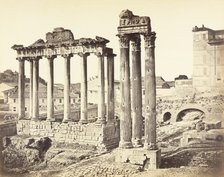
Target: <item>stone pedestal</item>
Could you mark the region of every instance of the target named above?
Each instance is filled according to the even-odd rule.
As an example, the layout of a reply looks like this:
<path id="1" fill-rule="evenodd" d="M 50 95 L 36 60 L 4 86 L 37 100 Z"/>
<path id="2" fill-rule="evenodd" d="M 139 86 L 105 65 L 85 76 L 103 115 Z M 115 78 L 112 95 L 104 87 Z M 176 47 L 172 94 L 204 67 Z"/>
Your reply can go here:
<path id="1" fill-rule="evenodd" d="M 124 149 L 119 148 L 119 149 L 116 150 L 115 159 L 116 162 L 124 162 L 133 164 L 140 165 L 145 169 L 155 169 L 159 168 L 161 161 L 161 150 L 146 150 L 142 148 Z"/>

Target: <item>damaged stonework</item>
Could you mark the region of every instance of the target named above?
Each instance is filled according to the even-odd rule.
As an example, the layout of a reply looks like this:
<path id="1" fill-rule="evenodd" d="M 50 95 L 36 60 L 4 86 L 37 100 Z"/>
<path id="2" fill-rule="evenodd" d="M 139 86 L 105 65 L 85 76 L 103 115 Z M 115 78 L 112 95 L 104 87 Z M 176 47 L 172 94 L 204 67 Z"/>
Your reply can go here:
<path id="1" fill-rule="evenodd" d="M 110 124 L 100 125 L 93 123 L 85 124 L 81 124 L 73 122 L 65 123 L 55 122 L 41 121 L 19 120 L 17 124 L 17 131 L 18 135 L 37 136 L 43 136 L 51 138 L 54 141 L 61 143 L 76 143 L 83 144 L 94 145 L 101 149 L 102 148 L 106 150 L 107 149 L 113 148 L 118 146 L 119 138 L 119 124 L 115 122 Z"/>

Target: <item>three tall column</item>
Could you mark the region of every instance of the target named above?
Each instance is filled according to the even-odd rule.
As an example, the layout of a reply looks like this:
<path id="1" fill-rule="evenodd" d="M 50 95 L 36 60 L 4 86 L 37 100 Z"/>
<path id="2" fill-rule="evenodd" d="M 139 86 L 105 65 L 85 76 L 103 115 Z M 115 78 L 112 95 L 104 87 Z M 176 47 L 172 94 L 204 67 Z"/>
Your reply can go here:
<path id="1" fill-rule="evenodd" d="M 131 148 L 134 144 L 134 146 L 138 147 L 142 146 L 142 133 L 143 122 L 142 113 L 142 101 L 141 68 L 141 62 L 140 39 L 140 34 L 125 34 L 123 35 L 119 35 L 120 47 L 120 84 L 121 88 L 120 121 L 120 142 L 119 147 L 124 148 Z M 155 38 L 155 34 L 154 32 L 144 35 L 145 45 L 145 138 L 144 149 L 156 149 L 156 91 L 155 68 L 154 44 Z M 129 55 L 129 42 L 132 41 L 132 83 L 131 81 L 132 89 L 130 86 L 130 78 Z M 130 90 L 132 90 L 132 94 L 130 94 Z"/>

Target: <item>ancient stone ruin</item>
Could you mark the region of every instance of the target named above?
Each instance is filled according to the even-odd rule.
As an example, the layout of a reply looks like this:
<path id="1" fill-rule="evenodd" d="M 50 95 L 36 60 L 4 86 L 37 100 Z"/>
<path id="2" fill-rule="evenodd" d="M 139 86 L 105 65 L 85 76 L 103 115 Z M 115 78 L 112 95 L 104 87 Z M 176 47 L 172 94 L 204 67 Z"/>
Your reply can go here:
<path id="1" fill-rule="evenodd" d="M 118 146 L 119 136 L 119 132 L 118 125 L 114 118 L 114 89 L 113 85 L 114 81 L 114 59 L 115 55 L 112 49 L 105 45 L 110 41 L 98 36 L 94 39 L 88 38 L 74 39 L 73 34 L 70 30 L 59 28 L 55 28 L 53 32 L 48 32 L 46 35 L 46 41 L 40 39 L 30 46 L 25 47 L 21 45 L 14 45 L 12 48 L 17 51 L 17 59 L 19 62 L 19 76 L 18 93 L 19 103 L 17 131 L 18 135 L 46 136 L 56 141 L 71 143 L 77 142 L 87 144 L 93 144 L 99 147 L 111 148 Z M 88 113 L 87 76 L 87 57 L 91 54 L 95 54 L 98 59 L 98 94 L 99 94 L 97 119 L 95 123 L 90 123 L 88 119 Z M 71 118 L 70 103 L 70 61 L 75 54 L 81 57 L 81 103 L 80 118 L 79 122 L 73 122 Z M 54 84 L 54 60 L 56 60 L 58 56 L 62 56 L 64 60 L 64 113 L 62 122 L 56 122 L 54 114 L 54 100 L 53 96 L 54 92 L 53 88 Z M 45 57 L 48 61 L 47 99 L 47 116 L 44 120 L 40 119 L 39 110 L 38 83 L 39 85 L 39 60 Z M 25 116 L 25 95 L 24 90 L 25 82 L 24 78 L 25 66 L 25 60 L 30 63 L 30 110 L 28 120 Z M 108 81 L 106 86 L 108 95 L 107 100 L 107 104 L 105 107 L 105 93 L 104 62 L 105 58 L 107 63 L 107 75 Z"/>
<path id="2" fill-rule="evenodd" d="M 118 29 L 118 35 L 120 43 L 120 81 L 121 87 L 120 132 L 120 140 L 119 147 L 122 149 L 118 151 L 117 161 L 129 161 L 133 163 L 141 164 L 144 158 L 149 161 L 149 168 L 157 168 L 160 160 L 160 151 L 157 147 L 156 142 L 156 93 L 155 70 L 155 57 L 154 53 L 155 45 L 156 33 L 151 31 L 150 17 L 141 17 L 134 15 L 130 10 L 123 10 L 120 15 L 120 21 Z M 141 39 L 140 35 L 144 35 L 145 47 L 145 118 L 145 135 L 144 148 L 138 148 L 142 146 L 143 123 L 142 114 L 142 97 L 141 74 Z M 132 47 L 132 79 L 130 84 L 129 42 L 131 41 Z M 130 150 L 125 150 L 134 147 L 136 147 Z M 130 85 L 132 85 L 132 90 L 130 86 Z"/>
<path id="3" fill-rule="evenodd" d="M 74 143 L 94 145 L 103 150 L 119 147 L 116 151 L 116 162 L 129 162 L 133 164 L 143 164 L 144 168 L 158 168 L 160 163 L 160 158 L 161 150 L 157 147 L 156 130 L 156 91 L 155 68 L 155 54 L 154 56 L 156 33 L 151 31 L 150 18 L 137 16 L 128 10 L 123 10 L 120 15 L 120 24 L 118 28 L 118 35 L 120 43 L 120 81 L 121 99 L 119 120 L 115 120 L 114 111 L 115 104 L 114 95 L 114 59 L 115 55 L 112 49 L 105 45 L 110 41 L 101 37 L 97 37 L 93 39 L 88 38 L 74 39 L 73 33 L 69 30 L 62 28 L 55 28 L 53 31 L 46 34 L 46 42 L 42 39 L 37 40 L 34 44 L 26 47 L 22 45 L 14 45 L 12 48 L 17 51 L 17 59 L 19 62 L 19 78 L 18 91 L 19 105 L 17 131 L 17 135 L 27 135 L 33 137 L 46 137 L 53 141 L 61 143 Z M 81 57 L 81 102 L 80 119 L 78 122 L 74 122 L 71 117 L 70 98 L 70 61 L 75 54 Z M 87 57 L 91 54 L 95 54 L 98 59 L 98 96 L 97 116 L 95 122 L 88 120 L 87 69 Z M 56 121 L 54 110 L 54 92 L 53 88 L 54 84 L 54 61 L 59 56 L 64 57 L 64 112 L 62 122 Z M 45 57 L 48 61 L 47 100 L 47 116 L 43 118 L 39 113 L 39 99 L 38 95 L 39 75 L 39 61 Z M 30 102 L 29 117 L 25 116 L 25 61 L 30 63 Z M 145 96 L 144 111 L 142 108 L 141 53 L 141 36 L 144 36 L 145 48 Z M 130 76 L 129 45 L 131 41 L 132 48 L 132 76 Z M 104 65 L 104 59 L 107 63 L 107 86 L 105 90 Z M 107 103 L 105 106 L 105 91 L 108 93 L 107 96 Z M 146 118 L 143 121 L 143 111 Z M 143 129 L 145 130 L 143 139 Z"/>

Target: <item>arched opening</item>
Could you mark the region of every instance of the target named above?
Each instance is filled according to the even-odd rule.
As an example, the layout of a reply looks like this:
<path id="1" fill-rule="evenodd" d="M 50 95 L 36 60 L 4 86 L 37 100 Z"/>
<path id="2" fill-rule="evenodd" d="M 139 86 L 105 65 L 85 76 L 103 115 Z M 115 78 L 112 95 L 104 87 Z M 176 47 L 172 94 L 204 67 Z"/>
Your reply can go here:
<path id="1" fill-rule="evenodd" d="M 171 118 L 171 113 L 170 112 L 166 112 L 163 116 L 163 121 L 166 122 L 170 120 Z"/>
<path id="2" fill-rule="evenodd" d="M 188 108 L 190 109 L 185 109 L 181 111 L 177 114 L 176 121 L 179 122 L 184 120 L 185 121 L 191 121 L 199 119 L 204 117 L 205 115 L 205 114 L 202 110 L 193 108 Z"/>

